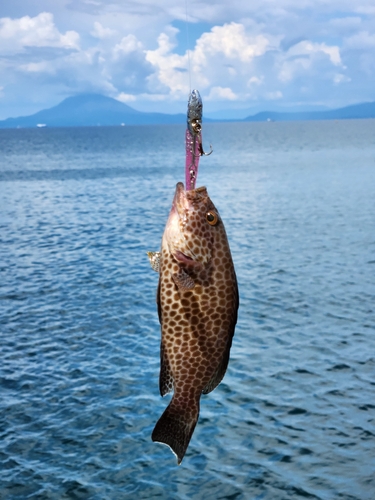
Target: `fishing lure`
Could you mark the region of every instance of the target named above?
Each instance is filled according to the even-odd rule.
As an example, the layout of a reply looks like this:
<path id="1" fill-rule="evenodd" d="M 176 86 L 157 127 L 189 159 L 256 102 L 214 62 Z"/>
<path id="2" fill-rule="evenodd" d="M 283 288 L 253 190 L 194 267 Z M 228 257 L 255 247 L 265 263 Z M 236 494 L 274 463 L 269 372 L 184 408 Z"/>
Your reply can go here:
<path id="1" fill-rule="evenodd" d="M 198 90 L 193 90 L 189 97 L 187 115 L 186 144 L 185 184 L 187 190 L 195 189 L 195 185 L 198 173 L 198 169 L 200 156 L 207 156 L 211 154 L 213 150 L 211 144 L 209 153 L 204 152 L 202 144 L 202 118 L 203 104 Z"/>

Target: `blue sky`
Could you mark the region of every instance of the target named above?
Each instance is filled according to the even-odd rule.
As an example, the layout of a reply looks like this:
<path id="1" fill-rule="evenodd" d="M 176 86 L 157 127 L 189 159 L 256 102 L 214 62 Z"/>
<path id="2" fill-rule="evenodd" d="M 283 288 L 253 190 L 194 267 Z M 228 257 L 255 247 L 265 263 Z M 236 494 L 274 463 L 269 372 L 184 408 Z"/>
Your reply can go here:
<path id="1" fill-rule="evenodd" d="M 206 114 L 233 108 L 244 115 L 262 110 L 333 108 L 375 99 L 375 0 L 253 0 L 248 2 L 208 1 L 191 1 L 187 3 L 188 22 L 186 22 L 186 0 L 2 0 L 0 4 L 0 119 L 29 114 L 56 104 L 68 96 L 84 92 L 95 92 L 110 96 L 142 111 L 185 112 L 190 85 L 201 92 Z"/>

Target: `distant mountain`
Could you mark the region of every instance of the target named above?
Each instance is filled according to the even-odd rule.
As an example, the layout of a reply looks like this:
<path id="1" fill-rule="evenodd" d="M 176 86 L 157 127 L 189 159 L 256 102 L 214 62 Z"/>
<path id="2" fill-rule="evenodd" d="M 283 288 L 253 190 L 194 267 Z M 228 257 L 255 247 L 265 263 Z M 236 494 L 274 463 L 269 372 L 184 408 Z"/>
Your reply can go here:
<path id="1" fill-rule="evenodd" d="M 138 111 L 123 103 L 112 98 L 97 94 L 84 94 L 66 98 L 66 99 L 56 106 L 25 117 L 9 118 L 0 122 L 0 128 L 32 127 L 41 126 L 50 126 L 54 127 L 67 126 L 95 126 L 100 125 L 104 126 L 117 125 L 172 124 L 185 123 L 186 119 L 186 115 L 182 114 L 176 114 L 172 115 L 160 113 L 146 113 Z"/>
<path id="2" fill-rule="evenodd" d="M 89 126 L 143 125 L 150 124 L 184 124 L 186 120 L 186 114 L 176 114 L 150 113 L 138 111 L 123 103 L 112 98 L 97 94 L 83 94 L 69 97 L 56 106 L 25 117 L 9 118 L 0 122 L 0 128 L 34 127 Z M 267 121 L 319 120 L 363 118 L 375 118 L 375 102 L 369 102 L 345 107 L 334 110 L 297 112 L 280 112 L 272 111 L 260 112 L 242 119 L 237 118 L 227 119 L 215 119 L 204 117 L 205 122 L 220 121 L 246 121 L 250 122 Z"/>
<path id="3" fill-rule="evenodd" d="M 297 112 L 292 113 L 284 112 L 261 112 L 251 116 L 249 116 L 243 121 L 250 121 L 254 122 L 265 121 L 287 121 L 310 120 L 320 120 L 343 119 L 375 118 L 375 102 L 369 102 L 349 106 L 333 110 L 321 111 Z"/>
<path id="4" fill-rule="evenodd" d="M 250 116 L 254 116 L 258 113 L 263 112 L 264 108 L 264 104 L 256 104 L 254 103 L 251 108 L 222 108 L 221 110 L 204 112 L 204 119 L 208 118 L 217 121 L 229 120 L 232 121 L 241 121 Z M 274 102 L 273 107 L 273 112 L 286 113 L 284 112 L 291 113 L 304 111 L 305 112 L 325 111 L 329 109 L 328 107 L 320 105 L 304 105 L 302 108 L 301 105 L 290 105 L 286 108 L 279 103 L 277 106 Z"/>

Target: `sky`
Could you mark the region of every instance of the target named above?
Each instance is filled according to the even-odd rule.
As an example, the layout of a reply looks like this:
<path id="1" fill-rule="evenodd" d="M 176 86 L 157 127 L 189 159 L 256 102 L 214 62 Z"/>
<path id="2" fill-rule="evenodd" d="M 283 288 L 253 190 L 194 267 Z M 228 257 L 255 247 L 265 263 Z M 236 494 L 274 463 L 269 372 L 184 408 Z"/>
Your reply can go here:
<path id="1" fill-rule="evenodd" d="M 185 113 L 189 90 L 197 87 L 203 99 L 204 110 L 208 115 L 230 110 L 243 116 L 264 110 L 302 110 L 335 108 L 356 103 L 375 100 L 375 0 L 253 0 L 249 1 L 123 0 L 0 0 L 0 119 L 28 115 L 57 104 L 67 97 L 82 93 L 99 93 L 119 100 L 138 110 L 171 113 Z"/>

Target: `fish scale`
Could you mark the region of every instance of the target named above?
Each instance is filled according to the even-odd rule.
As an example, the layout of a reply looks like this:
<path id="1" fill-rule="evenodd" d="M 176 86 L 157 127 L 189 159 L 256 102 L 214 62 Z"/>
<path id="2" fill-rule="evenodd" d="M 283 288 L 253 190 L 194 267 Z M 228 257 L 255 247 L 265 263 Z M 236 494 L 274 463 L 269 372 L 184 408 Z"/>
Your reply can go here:
<path id="1" fill-rule="evenodd" d="M 176 455 L 179 464 L 183 459 L 198 419 L 201 394 L 211 392 L 221 381 L 227 368 L 232 340 L 237 319 L 238 299 L 237 281 L 224 225 L 216 208 L 210 199 L 205 187 L 185 191 L 183 184 L 178 182 L 170 213 L 163 236 L 160 253 L 148 253 L 153 269 L 159 270 L 159 282 L 157 300 L 162 335 L 161 342 L 161 364 L 159 385 L 162 396 L 174 389 L 172 400 L 154 428 L 151 439 L 168 445 Z"/>

